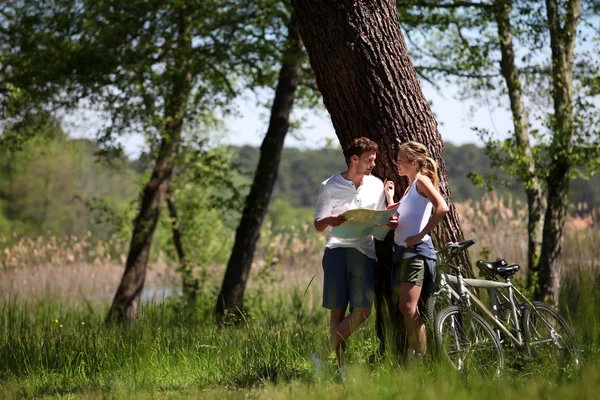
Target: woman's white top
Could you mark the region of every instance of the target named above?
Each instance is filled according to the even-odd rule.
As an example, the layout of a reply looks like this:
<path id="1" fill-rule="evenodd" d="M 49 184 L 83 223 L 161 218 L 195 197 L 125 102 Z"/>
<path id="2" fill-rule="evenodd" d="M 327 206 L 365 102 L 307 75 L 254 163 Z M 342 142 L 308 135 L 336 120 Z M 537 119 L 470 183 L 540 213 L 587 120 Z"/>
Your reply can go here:
<path id="1" fill-rule="evenodd" d="M 394 234 L 394 239 L 395 243 L 401 246 L 406 246 L 405 241 L 407 237 L 419 234 L 427 224 L 431 216 L 433 207 L 429 199 L 419 194 L 417 190 L 417 183 L 419 176 L 417 177 L 401 199 L 398 211 L 398 225 Z M 405 258 L 409 258 L 413 256 L 409 249 L 405 253 Z M 426 235 L 422 241 L 430 240 L 430 236 Z"/>

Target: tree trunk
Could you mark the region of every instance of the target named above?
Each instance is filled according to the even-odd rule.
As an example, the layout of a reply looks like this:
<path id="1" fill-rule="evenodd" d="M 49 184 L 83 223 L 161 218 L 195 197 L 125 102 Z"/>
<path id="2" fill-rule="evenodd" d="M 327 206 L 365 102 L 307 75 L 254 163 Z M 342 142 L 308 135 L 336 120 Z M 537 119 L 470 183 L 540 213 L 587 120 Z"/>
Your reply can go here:
<path id="1" fill-rule="evenodd" d="M 463 240 L 458 217 L 448 185 L 443 142 L 437 127 L 437 123 L 420 87 L 420 82 L 410 59 L 397 17 L 396 1 L 386 1 L 322 0 L 318 2 L 311 0 L 291 0 L 298 17 L 301 36 L 306 47 L 319 89 L 323 96 L 324 103 L 330 114 L 337 135 L 344 150 L 357 137 L 366 136 L 378 143 L 380 148 L 374 174 L 380 178 L 394 180 L 398 187 L 397 193 L 403 193 L 407 183 L 404 179 L 399 183 L 395 163 L 400 144 L 410 140 L 418 141 L 426 145 L 439 166 L 440 192 L 451 208 L 444 221 L 432 236 L 437 239 L 438 245 L 450 241 Z M 376 271 L 376 285 L 377 329 L 381 339 L 384 330 L 383 321 L 383 310 L 391 301 L 390 295 L 391 241 L 389 237 L 384 245 L 378 245 L 378 267 Z M 473 274 L 467 261 L 468 273 Z M 397 310 L 394 305 L 389 310 Z"/>
<path id="2" fill-rule="evenodd" d="M 554 135 L 549 151 L 552 162 L 549 167 L 547 180 L 548 192 L 547 209 L 545 215 L 542 248 L 539 267 L 539 286 L 535 293 L 536 299 L 541 300 L 548 298 L 556 307 L 559 301 L 560 277 L 559 265 L 562 249 L 562 241 L 563 231 L 568 205 L 568 195 L 570 180 L 570 172 L 572 165 L 571 157 L 573 149 L 574 122 L 573 107 L 573 89 L 572 85 L 573 69 L 573 54 L 580 12 L 580 0 L 570 0 L 565 4 L 564 27 L 560 26 L 561 18 L 556 0 L 546 0 L 547 17 L 550 34 L 552 55 L 552 94 L 554 105 L 554 114 L 552 124 Z"/>
<path id="3" fill-rule="evenodd" d="M 525 189 L 527 198 L 528 210 L 528 223 L 527 227 L 528 237 L 528 246 L 527 261 L 528 265 L 527 278 L 527 287 L 531 289 L 537 285 L 539 277 L 539 268 L 538 264 L 540 259 L 542 244 L 544 221 L 543 217 L 544 213 L 543 198 L 543 192 L 540 184 Z"/>
<path id="4" fill-rule="evenodd" d="M 519 151 L 518 168 L 521 180 L 525 187 L 528 205 L 528 286 L 532 287 L 535 281 L 534 274 L 537 270 L 537 264 L 539 260 L 543 225 L 542 185 L 535 171 L 535 164 L 530 145 L 528 116 L 526 111 L 518 67 L 515 60 L 510 13 L 512 6 L 512 0 L 496 0 L 493 5 L 494 16 L 496 21 L 501 52 L 500 66 L 508 91 L 514 125 L 514 136 Z"/>
<path id="5" fill-rule="evenodd" d="M 181 237 L 182 237 L 179 227 L 179 220 L 174 200 L 167 194 L 167 204 L 171 221 L 174 245 L 177 253 L 180 265 L 178 269 L 182 277 L 182 289 L 184 298 L 188 301 L 194 302 L 199 289 L 199 281 L 193 277 L 193 271 L 185 253 Z"/>
<path id="6" fill-rule="evenodd" d="M 254 181 L 247 199 L 240 223 L 236 231 L 235 240 L 215 309 L 217 316 L 222 316 L 226 310 L 236 313 L 244 308 L 244 294 L 258 238 L 268 207 L 277 176 L 285 137 L 289 126 L 289 117 L 292 109 L 296 91 L 301 75 L 301 62 L 303 55 L 302 45 L 299 36 L 296 18 L 292 13 L 288 27 L 288 34 L 285 45 L 279 79 L 275 93 L 268 130 L 261 146 L 259 161 L 254 177 Z"/>
<path id="7" fill-rule="evenodd" d="M 166 123 L 162 133 L 163 137 L 161 141 L 152 175 L 144 190 L 140 210 L 134 222 L 134 227 L 125 269 L 123 276 L 106 319 L 107 322 L 121 322 L 125 320 L 133 321 L 137 316 L 140 299 L 145 280 L 147 264 L 153 236 L 167 192 L 171 177 L 173 164 L 172 159 L 180 141 L 183 121 L 190 89 L 191 75 L 187 72 L 188 64 L 186 55 L 191 51 L 191 37 L 189 33 L 189 20 L 183 8 L 180 12 L 178 47 L 174 55 L 175 68 L 169 101 L 165 106 Z"/>

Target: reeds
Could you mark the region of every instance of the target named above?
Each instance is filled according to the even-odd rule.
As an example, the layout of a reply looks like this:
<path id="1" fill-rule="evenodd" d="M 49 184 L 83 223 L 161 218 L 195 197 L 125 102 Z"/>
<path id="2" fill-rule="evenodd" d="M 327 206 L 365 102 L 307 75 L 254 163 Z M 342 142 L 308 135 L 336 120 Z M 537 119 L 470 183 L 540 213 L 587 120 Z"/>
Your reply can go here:
<path id="1" fill-rule="evenodd" d="M 5 238 L 0 236 L 0 294 L 5 299 L 16 294 L 27 298 L 32 294 L 71 299 L 111 297 L 122 274 L 129 243 L 127 239 L 115 235 L 105 242 L 94 241 L 89 233 L 81 237 L 71 237 Z M 321 260 L 326 235 L 314 231 L 310 220 L 295 226 L 277 227 L 267 222 L 263 227 L 252 267 L 249 286 L 251 296 L 260 296 L 266 291 L 305 286 L 314 277 L 313 285 L 320 286 Z M 491 193 L 484 196 L 478 201 L 468 201 L 456 204 L 465 238 L 476 238 L 478 242 L 470 253 L 474 259 L 489 259 L 504 258 L 523 267 L 520 277 L 525 277 L 527 253 L 527 207 L 523 202 Z M 578 280 L 581 272 L 598 273 L 600 269 L 600 210 L 588 210 L 585 204 L 579 204 L 576 210 L 585 214 L 584 218 L 575 214 L 567 218 L 564 237 L 562 270 L 563 276 Z M 163 253 L 159 253 L 158 258 L 150 264 L 146 284 L 147 288 L 164 288 L 180 284 L 176 271 L 178 261 Z M 217 264 L 198 265 L 197 273 L 203 273 L 203 286 L 212 288 L 221 284 L 225 265 Z"/>

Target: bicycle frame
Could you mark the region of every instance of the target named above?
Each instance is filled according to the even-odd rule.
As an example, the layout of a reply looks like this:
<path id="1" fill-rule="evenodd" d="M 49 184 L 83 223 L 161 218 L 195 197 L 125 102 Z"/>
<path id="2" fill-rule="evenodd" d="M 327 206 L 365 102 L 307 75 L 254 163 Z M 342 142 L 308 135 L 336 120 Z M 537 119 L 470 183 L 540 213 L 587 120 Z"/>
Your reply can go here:
<path id="1" fill-rule="evenodd" d="M 512 284 L 511 277 L 516 269 L 494 271 L 492 276 L 486 273 L 486 279 L 472 279 L 462 277 L 462 266 L 460 262 L 449 261 L 474 243 L 474 239 L 457 243 L 449 242 L 447 247 L 438 252 L 438 265 L 446 267 L 439 272 L 440 279 L 437 288 L 427 302 L 428 317 L 435 317 L 434 326 L 436 341 L 442 340 L 443 331 L 450 329 L 456 335 L 454 324 L 466 324 L 472 332 L 483 328 L 484 335 L 495 344 L 492 348 L 499 348 L 498 361 L 502 365 L 502 341 L 529 356 L 536 357 L 548 353 L 551 360 L 564 359 L 565 365 L 579 367 L 577 339 L 567 322 L 554 310 L 543 303 L 532 302 Z M 476 296 L 480 293 L 477 289 L 484 289 L 490 294 L 491 310 Z M 448 305 L 441 312 L 440 318 L 435 315 L 437 307 L 443 304 L 439 299 L 448 298 Z M 562 352 L 557 354 L 543 350 L 539 353 L 538 347 L 543 348 L 548 345 Z M 453 340 L 455 352 L 462 352 L 460 340 Z M 460 314 L 464 314 L 465 320 L 461 321 Z M 465 360 L 459 356 L 458 363 Z M 493 321 L 487 324 L 484 319 Z M 473 308 L 472 302 L 478 306 Z M 454 365 L 460 370 L 460 365 Z M 498 277 L 504 280 L 499 282 Z M 443 328 L 448 323 L 448 328 Z"/>
<path id="2" fill-rule="evenodd" d="M 506 282 L 501 282 L 479 279 L 462 278 L 462 276 L 449 275 L 443 272 L 441 272 L 440 289 L 438 293 L 444 291 L 453 298 L 469 307 L 471 300 L 492 320 L 496 328 L 506 335 L 516 346 L 523 347 L 525 343 L 522 332 L 521 325 L 517 312 L 517 307 L 515 299 L 515 295 L 524 301 L 533 308 L 532 304 L 507 278 Z M 516 336 L 502 323 L 498 317 L 497 310 L 498 295 L 497 290 L 506 288 L 508 295 L 501 294 L 509 303 L 516 330 Z M 490 292 L 492 301 L 492 312 L 483 303 L 468 287 L 487 289 Z M 458 286 L 458 292 L 450 285 L 454 284 Z"/>

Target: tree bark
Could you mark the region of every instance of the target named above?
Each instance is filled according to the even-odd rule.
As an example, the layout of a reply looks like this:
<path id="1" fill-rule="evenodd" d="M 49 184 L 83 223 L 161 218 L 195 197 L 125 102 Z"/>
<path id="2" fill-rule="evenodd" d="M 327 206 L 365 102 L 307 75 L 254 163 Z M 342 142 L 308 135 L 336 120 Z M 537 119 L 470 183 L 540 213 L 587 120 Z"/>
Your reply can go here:
<path id="1" fill-rule="evenodd" d="M 537 271 L 537 265 L 539 260 L 542 237 L 543 221 L 542 185 L 535 171 L 536 167 L 529 141 L 529 126 L 518 68 L 515 59 L 510 12 L 512 8 L 512 0 L 496 0 L 493 5 L 494 16 L 496 20 L 501 53 L 501 71 L 507 87 L 511 108 L 514 127 L 514 137 L 519 150 L 519 168 L 520 180 L 524 184 L 527 198 L 528 208 L 528 287 L 533 287 L 535 282 L 534 275 Z"/>
<path id="2" fill-rule="evenodd" d="M 397 17 L 396 1 L 314 0 L 291 0 L 298 17 L 301 36 L 307 50 L 325 106 L 329 112 L 337 135 L 344 150 L 357 137 L 366 136 L 378 143 L 380 148 L 374 173 L 377 177 L 394 180 L 398 188 L 397 193 L 402 193 L 406 187 L 406 179 L 399 182 L 395 164 L 400 143 L 412 140 L 424 143 L 439 166 L 440 192 L 450 205 L 450 212 L 432 237 L 437 238 L 438 246 L 448 241 L 462 240 L 463 236 L 448 184 L 444 153 L 444 145 L 431 109 L 423 94 L 418 77 L 410 59 Z M 378 266 L 376 272 L 376 286 L 377 328 L 379 336 L 383 337 L 385 308 L 391 304 L 390 276 L 391 262 L 391 238 L 382 245 L 378 245 Z M 473 274 L 467 260 L 468 273 Z M 398 308 L 392 305 L 390 311 Z"/>
<path id="3" fill-rule="evenodd" d="M 235 240 L 215 309 L 217 316 L 221 316 L 227 311 L 237 313 L 244 308 L 244 294 L 261 228 L 268 208 L 278 172 L 284 140 L 289 127 L 289 117 L 292 109 L 297 87 L 301 76 L 301 62 L 303 55 L 302 45 L 300 40 L 295 14 L 291 14 L 279 78 L 272 107 L 268 130 L 261 146 L 258 166 L 255 172 L 254 180 L 243 211 L 241 220 L 236 232 Z"/>
<path id="4" fill-rule="evenodd" d="M 175 71 L 168 102 L 165 106 L 165 116 L 167 121 L 162 132 L 162 137 L 151 177 L 144 189 L 139 213 L 134 222 L 134 227 L 129 251 L 123 276 L 106 319 L 107 322 L 122 322 L 126 320 L 133 321 L 137 316 L 140 299 L 145 280 L 147 263 L 154 233 L 171 179 L 173 163 L 172 159 L 180 142 L 182 126 L 191 85 L 191 75 L 187 72 L 188 66 L 187 55 L 191 50 L 191 36 L 189 32 L 189 19 L 183 6 L 179 16 L 178 46 L 175 51 L 174 58 Z"/>
<path id="5" fill-rule="evenodd" d="M 535 293 L 536 299 L 541 300 L 549 299 L 557 308 L 559 300 L 560 276 L 560 259 L 562 251 L 562 241 L 563 231 L 568 205 L 568 194 L 570 182 L 570 173 L 572 166 L 573 137 L 574 133 L 573 94 L 572 80 L 573 74 L 573 54 L 580 12 L 580 0 L 569 0 L 565 6 L 564 27 L 560 23 L 559 3 L 555 0 L 546 0 L 547 19 L 551 42 L 552 58 L 552 94 L 554 106 L 554 114 L 552 124 L 554 135 L 549 151 L 552 162 L 549 167 L 547 182 L 548 189 L 547 206 L 544 222 L 542 249 L 539 266 L 539 286 Z"/>

